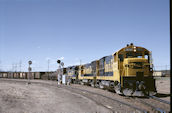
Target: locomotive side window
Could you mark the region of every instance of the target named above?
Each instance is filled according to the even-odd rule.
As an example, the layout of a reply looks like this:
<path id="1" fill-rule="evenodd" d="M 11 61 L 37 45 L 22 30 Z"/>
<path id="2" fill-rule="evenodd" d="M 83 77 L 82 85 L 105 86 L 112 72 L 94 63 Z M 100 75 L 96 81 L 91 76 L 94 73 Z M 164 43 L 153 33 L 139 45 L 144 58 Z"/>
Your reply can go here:
<path id="1" fill-rule="evenodd" d="M 147 52 L 145 52 L 144 58 L 148 59 L 149 61 L 149 53 Z"/>
<path id="2" fill-rule="evenodd" d="M 145 55 L 144 58 L 147 59 L 148 59 L 148 55 Z"/>
<path id="3" fill-rule="evenodd" d="M 118 57 L 120 60 L 121 61 L 123 61 L 124 58 L 122 54 L 119 54 Z"/>

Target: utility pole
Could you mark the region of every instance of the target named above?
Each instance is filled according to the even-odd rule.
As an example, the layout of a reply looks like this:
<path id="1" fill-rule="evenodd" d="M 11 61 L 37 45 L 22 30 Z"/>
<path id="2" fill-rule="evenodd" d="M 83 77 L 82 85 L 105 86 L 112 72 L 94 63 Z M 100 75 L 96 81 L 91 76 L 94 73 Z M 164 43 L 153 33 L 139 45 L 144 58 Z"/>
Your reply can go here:
<path id="1" fill-rule="evenodd" d="M 12 75 L 11 73 L 12 77 L 13 79 L 14 77 L 14 72 L 13 74 L 14 70 L 14 64 L 12 64 Z"/>
<path id="2" fill-rule="evenodd" d="M 49 79 L 49 67 L 50 59 L 48 59 L 48 81 Z"/>
<path id="3" fill-rule="evenodd" d="M 167 74 L 167 64 L 166 66 L 166 76 Z"/>
<path id="4" fill-rule="evenodd" d="M 15 72 L 17 72 L 17 63 L 15 63 Z"/>
<path id="5" fill-rule="evenodd" d="M 0 62 L 0 71 L 2 71 L 1 68 L 2 68 L 1 65 L 1 59 Z"/>

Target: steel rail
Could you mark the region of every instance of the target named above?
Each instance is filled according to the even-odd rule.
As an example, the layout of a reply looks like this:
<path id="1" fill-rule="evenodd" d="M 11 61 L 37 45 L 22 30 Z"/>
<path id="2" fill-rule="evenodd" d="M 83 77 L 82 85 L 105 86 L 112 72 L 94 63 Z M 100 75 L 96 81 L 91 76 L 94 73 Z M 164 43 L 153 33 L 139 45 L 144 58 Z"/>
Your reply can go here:
<path id="1" fill-rule="evenodd" d="M 149 106 L 149 108 L 150 106 L 153 111 L 154 109 L 154 112 L 163 113 L 168 113 L 168 112 L 160 108 L 156 107 L 151 104 L 148 103 L 144 101 L 139 99 L 140 100 L 136 99 L 134 99 L 144 104 L 145 105 Z"/>
<path id="2" fill-rule="evenodd" d="M 163 103 L 171 105 L 170 104 L 170 102 L 168 101 L 163 100 L 158 98 L 159 97 L 151 96 L 147 96 L 153 99 Z"/>

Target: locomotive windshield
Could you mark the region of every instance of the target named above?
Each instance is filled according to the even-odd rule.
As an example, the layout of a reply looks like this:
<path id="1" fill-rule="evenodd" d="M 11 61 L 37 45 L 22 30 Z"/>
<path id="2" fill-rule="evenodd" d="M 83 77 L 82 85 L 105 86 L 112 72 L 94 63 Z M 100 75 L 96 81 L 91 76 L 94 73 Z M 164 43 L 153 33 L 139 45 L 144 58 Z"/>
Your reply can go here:
<path id="1" fill-rule="evenodd" d="M 142 58 L 142 53 L 129 52 L 127 53 L 126 54 L 126 58 Z"/>
<path id="2" fill-rule="evenodd" d="M 148 59 L 148 53 L 145 52 L 145 54 L 143 53 L 129 52 L 126 53 L 126 58 L 144 58 Z"/>

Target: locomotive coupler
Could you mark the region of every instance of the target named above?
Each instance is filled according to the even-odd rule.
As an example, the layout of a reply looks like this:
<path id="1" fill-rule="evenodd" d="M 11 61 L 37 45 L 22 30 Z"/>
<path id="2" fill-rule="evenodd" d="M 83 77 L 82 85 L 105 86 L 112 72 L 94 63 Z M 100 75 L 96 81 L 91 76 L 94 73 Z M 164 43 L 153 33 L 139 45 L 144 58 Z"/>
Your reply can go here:
<path id="1" fill-rule="evenodd" d="M 141 91 L 145 91 L 146 88 L 145 85 L 144 81 L 136 81 L 136 90 Z"/>

